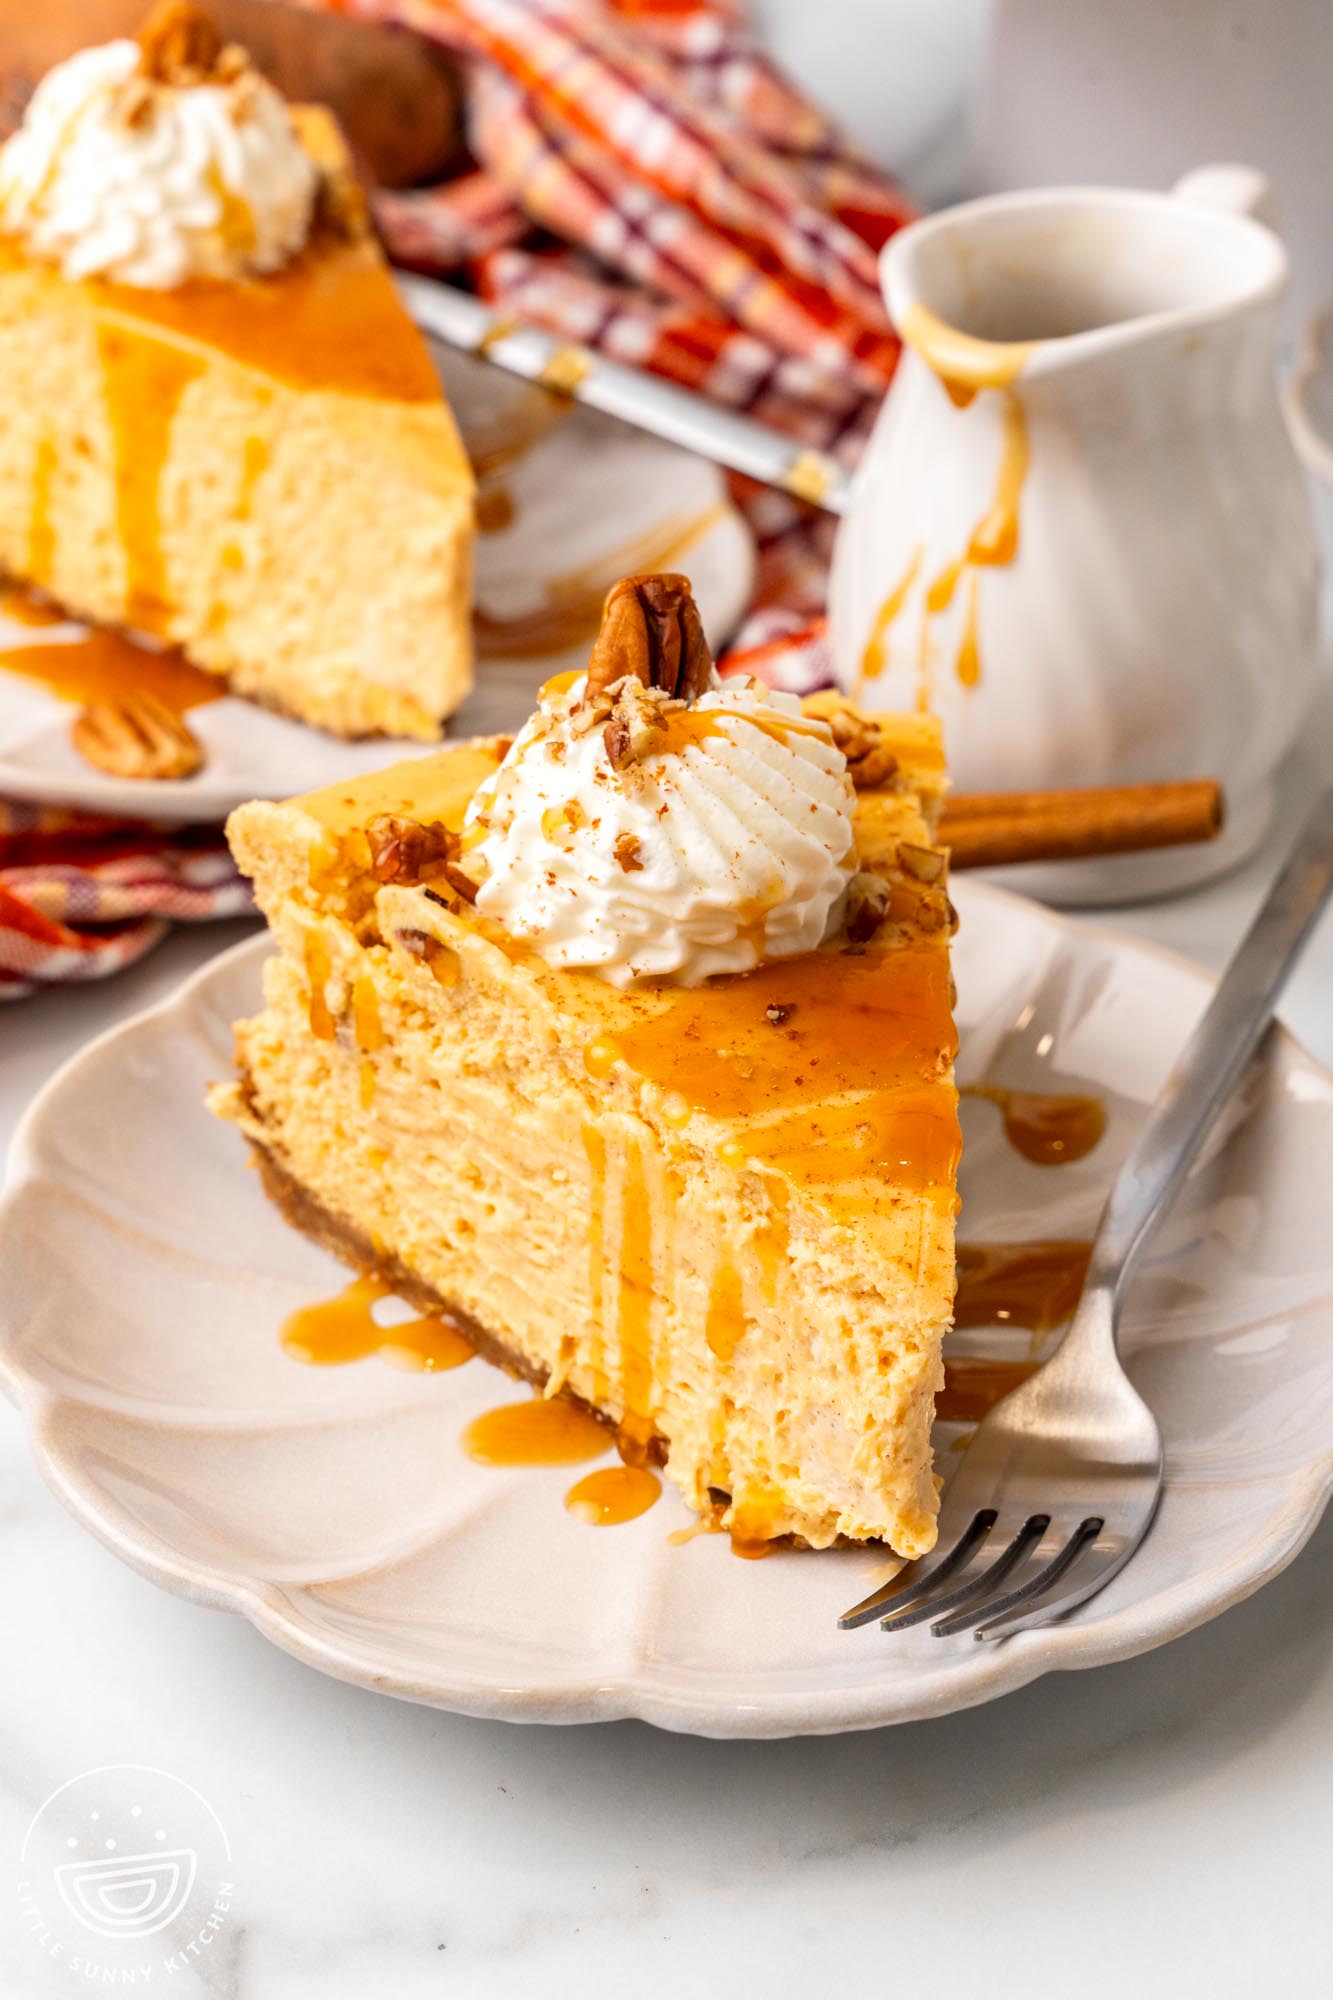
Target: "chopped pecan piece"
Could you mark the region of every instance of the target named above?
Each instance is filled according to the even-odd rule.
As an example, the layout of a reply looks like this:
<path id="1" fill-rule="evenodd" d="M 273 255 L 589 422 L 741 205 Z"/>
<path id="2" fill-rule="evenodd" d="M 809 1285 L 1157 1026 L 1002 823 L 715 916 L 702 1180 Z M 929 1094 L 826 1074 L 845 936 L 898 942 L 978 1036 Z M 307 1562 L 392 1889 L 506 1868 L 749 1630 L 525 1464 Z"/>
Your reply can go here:
<path id="1" fill-rule="evenodd" d="M 866 870 L 854 876 L 849 888 L 845 926 L 847 938 L 854 943 L 862 944 L 868 941 L 889 917 L 889 888 L 882 878 Z"/>
<path id="2" fill-rule="evenodd" d="M 195 774 L 202 766 L 205 758 L 200 742 L 183 720 L 153 696 L 130 694 L 119 700 L 92 704 L 80 713 L 69 730 L 74 748 L 93 767 L 119 777 L 158 780 L 178 779 Z"/>
<path id="3" fill-rule="evenodd" d="M 603 738 L 610 764 L 618 771 L 649 756 L 666 727 L 667 719 L 661 704 L 652 700 L 637 680 L 631 678 L 624 681 L 618 689 L 611 715 L 603 730 Z"/>
<path id="4" fill-rule="evenodd" d="M 627 832 L 619 835 L 614 844 L 614 853 L 617 863 L 625 872 L 637 872 L 642 870 L 641 844 L 637 836 Z"/>
<path id="5" fill-rule="evenodd" d="M 214 80 L 224 48 L 223 37 L 209 15 L 190 0 L 165 0 L 152 13 L 139 32 L 140 73 L 157 82 L 173 85 L 190 85 Z"/>
<path id="6" fill-rule="evenodd" d="M 901 840 L 898 845 L 897 854 L 899 866 L 916 881 L 934 885 L 943 879 L 946 871 L 946 856 L 942 851 Z"/>
<path id="7" fill-rule="evenodd" d="M 583 700 L 591 702 L 629 675 L 646 687 L 691 702 L 711 685 L 712 661 L 688 578 L 678 574 L 628 576 L 613 586 L 606 599 L 601 628 L 591 653 Z"/>
<path id="8" fill-rule="evenodd" d="M 850 707 L 839 706 L 826 716 L 836 745 L 844 753 L 854 787 L 858 790 L 868 790 L 887 784 L 897 771 L 899 761 L 885 743 L 881 726 L 873 719 L 863 716 Z"/>
<path id="9" fill-rule="evenodd" d="M 364 828 L 371 855 L 371 870 L 378 883 L 413 886 L 441 879 L 469 903 L 475 902 L 478 886 L 458 865 L 460 846 L 459 836 L 441 822 L 418 822 L 404 816 L 383 813 L 372 818 Z"/>

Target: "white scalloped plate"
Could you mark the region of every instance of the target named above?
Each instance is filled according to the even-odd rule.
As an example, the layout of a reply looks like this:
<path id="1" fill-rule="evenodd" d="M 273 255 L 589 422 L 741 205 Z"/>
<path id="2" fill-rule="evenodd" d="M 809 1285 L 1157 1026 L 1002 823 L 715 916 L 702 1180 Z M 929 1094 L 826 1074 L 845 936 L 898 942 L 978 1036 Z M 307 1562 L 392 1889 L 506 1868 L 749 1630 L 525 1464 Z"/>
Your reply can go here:
<path id="1" fill-rule="evenodd" d="M 1333 1155 L 1333 1077 L 1281 1035 L 1179 1202 L 1129 1303 L 1126 1336 L 1132 1370 L 1167 1435 L 1168 1485 L 1157 1524 L 1139 1557 L 1081 1616 L 1001 1645 L 835 1630 L 834 1616 L 888 1573 L 874 1552 L 778 1553 L 759 1563 L 736 1561 L 723 1538 L 667 1539 L 690 1518 L 672 1491 L 631 1525 L 595 1531 L 562 1508 L 569 1470 L 486 1470 L 463 1456 L 459 1432 L 480 1409 L 514 1398 L 515 1385 L 479 1361 L 444 1376 L 406 1376 L 375 1360 L 320 1371 L 285 1357 L 276 1334 L 287 1312 L 339 1289 L 346 1275 L 269 1208 L 235 1134 L 202 1109 L 204 1085 L 229 1070 L 232 1019 L 256 1005 L 265 939 L 217 958 L 172 999 L 89 1046 L 42 1092 L 18 1136 L 13 1187 L 0 1214 L 0 1373 L 26 1415 L 43 1472 L 79 1520 L 146 1575 L 201 1602 L 241 1611 L 272 1639 L 312 1665 L 365 1686 L 478 1715 L 561 1722 L 634 1716 L 698 1734 L 767 1736 L 849 1729 L 939 1714 L 993 1697 L 1055 1668 L 1088 1667 L 1132 1655 L 1187 1631 L 1255 1590 L 1296 1554 L 1326 1503 L 1333 1432 L 1333 1240 L 1328 1229 L 1327 1162 Z M 964 1074 L 1036 1088 L 1083 1078 L 1110 1106 L 1108 1135 L 1080 1165 L 1041 1169 L 1010 1150 L 992 1105 L 968 1101 L 963 1236 L 974 1241 L 1087 1235 L 1108 1177 L 1209 992 L 1205 973 L 1135 942 L 1080 927 L 1035 905 L 963 882 L 958 959 Z M 1000 1330 L 966 1337 L 974 1352 L 1016 1340 Z"/>
<path id="2" fill-rule="evenodd" d="M 720 648 L 749 602 L 754 572 L 753 544 L 716 465 L 577 406 L 540 434 L 526 411 L 549 408 L 540 393 L 462 355 L 436 354 L 451 402 L 470 446 L 493 450 L 496 439 L 531 448 L 517 451 L 504 483 L 514 508 L 511 525 L 477 539 L 476 604 L 502 625 L 540 610 L 573 574 L 607 581 L 657 561 L 656 549 L 674 547 L 668 565 L 689 572 L 711 641 Z M 158 782 L 117 779 L 86 766 L 68 739 L 72 708 L 39 685 L 0 668 L 0 794 L 158 820 L 220 820 L 236 805 L 253 797 L 282 798 L 350 778 L 429 747 L 381 739 L 351 744 L 230 696 L 208 704 L 190 716 L 207 758 L 194 778 Z M 586 659 L 587 644 L 566 651 L 478 660 L 476 688 L 449 726 L 455 736 L 515 731 L 531 712 L 541 680 Z M 33 639 L 0 616 L 0 646 Z M 66 636 L 63 629 L 42 633 L 43 641 Z"/>

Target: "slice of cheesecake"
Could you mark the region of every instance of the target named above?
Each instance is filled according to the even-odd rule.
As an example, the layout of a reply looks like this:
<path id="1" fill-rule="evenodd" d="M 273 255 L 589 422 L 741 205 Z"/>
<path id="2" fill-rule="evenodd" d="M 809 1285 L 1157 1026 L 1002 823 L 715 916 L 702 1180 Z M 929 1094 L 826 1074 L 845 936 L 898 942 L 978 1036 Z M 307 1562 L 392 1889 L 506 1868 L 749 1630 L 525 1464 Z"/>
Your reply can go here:
<path id="1" fill-rule="evenodd" d="M 614 983 L 589 971 L 560 969 L 472 904 L 476 829 L 460 837 L 469 803 L 510 745 L 478 740 L 283 804 L 248 804 L 232 816 L 228 837 L 275 935 L 261 1014 L 237 1026 L 238 1082 L 216 1088 L 213 1106 L 248 1136 L 272 1194 L 293 1222 L 357 1267 L 376 1270 L 425 1310 L 443 1306 L 468 1326 L 482 1352 L 547 1389 L 580 1398 L 613 1424 L 625 1458 L 658 1457 L 694 1509 L 726 1503 L 725 1524 L 745 1543 L 792 1535 L 815 1547 L 877 1538 L 914 1557 L 934 1542 L 936 1501 L 929 1437 L 953 1295 L 957 1126 L 945 856 L 931 841 L 944 778 L 938 728 L 930 718 L 856 717 L 835 697 L 816 697 L 805 714 L 828 722 L 862 780 L 855 796 L 855 872 L 836 930 L 821 946 L 700 984 Z"/>
<path id="2" fill-rule="evenodd" d="M 432 739 L 471 686 L 470 583 L 474 481 L 424 344 L 401 307 L 328 113 L 296 110 L 296 129 L 322 180 L 306 247 L 272 273 L 237 278 L 192 277 L 166 288 L 67 275 L 0 222 L 0 572 L 93 622 L 137 630 L 180 647 L 193 663 L 225 679 L 233 691 L 349 738 L 380 733 Z"/>

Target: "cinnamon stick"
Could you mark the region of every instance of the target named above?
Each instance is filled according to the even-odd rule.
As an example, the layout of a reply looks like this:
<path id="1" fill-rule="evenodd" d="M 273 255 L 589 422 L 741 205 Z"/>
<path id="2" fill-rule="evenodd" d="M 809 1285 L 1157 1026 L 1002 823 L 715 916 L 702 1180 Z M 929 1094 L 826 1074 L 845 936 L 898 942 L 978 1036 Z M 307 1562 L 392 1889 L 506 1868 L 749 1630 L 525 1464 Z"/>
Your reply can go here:
<path id="1" fill-rule="evenodd" d="M 961 794 L 946 802 L 937 838 L 951 850 L 951 866 L 956 869 L 1004 865 L 1018 862 L 1086 858 L 1207 841 L 1217 836 L 1223 822 L 1221 789 L 1210 779 L 1130 786 L 987 794 Z"/>

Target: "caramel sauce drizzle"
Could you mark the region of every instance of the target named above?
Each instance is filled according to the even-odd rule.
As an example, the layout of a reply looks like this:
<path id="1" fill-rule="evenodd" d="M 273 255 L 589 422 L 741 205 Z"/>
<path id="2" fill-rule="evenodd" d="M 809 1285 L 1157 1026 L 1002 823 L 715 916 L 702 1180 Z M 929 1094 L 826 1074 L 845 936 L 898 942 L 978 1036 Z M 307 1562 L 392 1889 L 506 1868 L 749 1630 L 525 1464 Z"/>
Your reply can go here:
<path id="1" fill-rule="evenodd" d="M 957 1246 L 958 1285 L 953 1322 L 960 1328 L 999 1324 L 1023 1328 L 1040 1335 L 1050 1331 L 1072 1317 L 1084 1284 L 1091 1250 L 1090 1242 L 1079 1240 L 1043 1240 L 1014 1244 L 971 1243 Z"/>
<path id="2" fill-rule="evenodd" d="M 992 342 L 960 332 L 918 302 L 903 317 L 900 334 L 938 378 L 955 407 L 967 407 L 983 389 L 1003 397 L 1003 439 L 995 489 L 989 506 L 973 530 L 965 550 L 928 581 L 922 597 L 917 655 L 917 708 L 924 712 L 931 708 L 933 647 L 930 634 L 931 621 L 950 609 L 965 571 L 1011 564 L 1018 553 L 1021 499 L 1030 464 L 1030 449 L 1025 408 L 1014 386 L 1033 353 L 1035 342 Z M 904 578 L 891 590 L 878 611 L 862 659 L 862 676 L 872 680 L 884 671 L 888 658 L 884 634 L 901 612 L 918 574 L 921 552 L 919 547 Z M 972 575 L 955 664 L 955 675 L 963 688 L 974 689 L 982 679 L 978 579 Z"/>
<path id="3" fill-rule="evenodd" d="M 501 1406 L 484 1413 L 467 1426 L 462 1439 L 464 1451 L 477 1462 L 493 1466 L 556 1466 L 582 1462 L 605 1455 L 612 1442 L 606 1427 L 586 1409 L 562 1396 L 547 1398 L 536 1396 L 529 1400 Z"/>
<path id="4" fill-rule="evenodd" d="M 628 1465 L 643 1465 L 653 1438 L 652 1393 L 651 1313 L 654 1290 L 651 1195 L 641 1147 L 629 1142 L 620 1199 L 620 1245 L 617 1332 L 620 1353 L 622 1416 L 617 1438 L 619 1452 Z"/>
<path id="5" fill-rule="evenodd" d="M 38 442 L 34 459 L 32 497 L 26 563 L 28 576 L 39 585 L 49 580 L 54 556 L 54 524 L 52 514 L 52 484 L 56 462 L 56 447 L 50 436 L 42 436 Z"/>
<path id="6" fill-rule="evenodd" d="M 949 1182 L 961 1147 L 953 1086 L 930 1080 L 930 1068 L 951 1059 L 957 1047 L 949 1006 L 949 974 L 943 952 L 908 948 L 838 957 L 838 981 L 830 981 L 828 958 L 819 952 L 763 965 L 743 975 L 715 980 L 703 987 L 664 989 L 661 1010 L 592 1045 L 603 1074 L 620 1056 L 636 1073 L 683 1099 L 695 1111 L 757 1120 L 735 1143 L 737 1166 L 758 1160 L 799 1186 L 871 1182 L 868 1197 L 841 1187 L 835 1205 L 845 1218 L 875 1204 L 875 1181 L 924 1187 Z M 770 1010 L 784 1012 L 783 1024 L 775 1027 Z"/>
<path id="7" fill-rule="evenodd" d="M 304 948 L 304 962 L 310 989 L 308 1008 L 310 1030 L 316 1038 L 328 1041 L 335 1040 L 336 1026 L 327 1001 L 326 986 L 332 968 L 330 954 L 324 941 L 317 931 L 311 930 L 306 933 Z"/>
<path id="8" fill-rule="evenodd" d="M 0 617 L 39 633 L 62 627 L 77 635 L 65 640 L 42 638 L 0 644 L 0 669 L 43 686 L 59 699 L 81 706 L 125 698 L 129 694 L 150 695 L 177 715 L 220 698 L 227 692 L 223 682 L 186 662 L 178 652 L 154 650 L 110 629 L 83 627 L 65 619 L 61 613 L 17 591 L 0 591 Z"/>
<path id="9" fill-rule="evenodd" d="M 565 1496 L 565 1507 L 587 1524 L 598 1527 L 620 1525 L 639 1517 L 655 1504 L 661 1493 L 661 1482 L 655 1473 L 642 1466 L 622 1464 L 595 1471 L 577 1482 Z"/>
<path id="10" fill-rule="evenodd" d="M 300 1309 L 287 1317 L 279 1334 L 284 1350 L 298 1360 L 317 1365 L 340 1365 L 376 1355 L 396 1367 L 417 1372 L 442 1372 L 456 1368 L 472 1358 L 475 1348 L 459 1324 L 441 1315 L 429 1315 L 395 1325 L 382 1325 L 373 1318 L 373 1304 L 395 1294 L 393 1285 L 371 1272 L 354 1279 L 337 1297 Z"/>
<path id="11" fill-rule="evenodd" d="M 113 444 L 118 532 L 126 568 L 125 588 L 126 622 L 150 633 L 164 630 L 170 604 L 161 532 L 160 489 L 174 418 L 188 384 L 203 371 L 204 362 L 197 353 L 131 333 L 115 323 L 102 322 L 98 329 L 98 344 Z"/>
<path id="12" fill-rule="evenodd" d="M 1107 1120 L 1105 1105 L 1093 1095 L 1030 1092 L 984 1083 L 962 1086 L 960 1095 L 989 1101 L 1002 1111 L 1006 1139 L 1021 1155 L 1035 1164 L 1046 1166 L 1071 1163 L 1088 1155 L 1104 1136 Z"/>
<path id="13" fill-rule="evenodd" d="M 744 1308 L 744 1294 L 742 1277 L 724 1247 L 715 1268 L 710 1288 L 705 1325 L 705 1338 L 710 1349 L 721 1361 L 729 1361 L 746 1333 L 747 1325 Z"/>
<path id="14" fill-rule="evenodd" d="M 936 1399 L 935 1414 L 937 1421 L 976 1423 L 981 1421 L 996 1404 L 1035 1372 L 1042 1363 L 1036 1358 L 994 1359 L 987 1357 L 958 1357 L 946 1360 L 944 1384 Z"/>
<path id="15" fill-rule="evenodd" d="M 864 680 L 875 680 L 885 672 L 889 661 L 889 637 L 891 628 L 900 615 L 920 572 L 924 556 L 924 546 L 918 543 L 902 576 L 885 597 L 877 613 L 862 655 L 861 670 Z"/>

